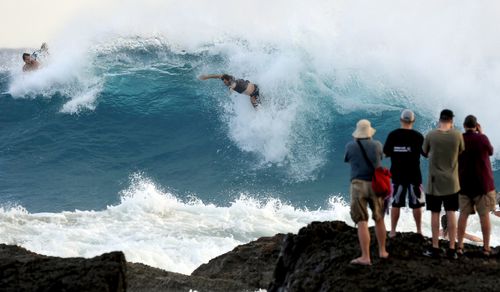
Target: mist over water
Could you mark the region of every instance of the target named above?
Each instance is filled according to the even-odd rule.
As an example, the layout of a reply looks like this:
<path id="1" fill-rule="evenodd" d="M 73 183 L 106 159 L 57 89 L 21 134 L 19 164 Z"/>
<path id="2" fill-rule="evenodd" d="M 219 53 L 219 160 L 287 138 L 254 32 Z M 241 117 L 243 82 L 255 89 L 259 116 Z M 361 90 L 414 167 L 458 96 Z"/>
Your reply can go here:
<path id="1" fill-rule="evenodd" d="M 399 112 L 406 107 L 415 110 L 417 117 L 416 129 L 424 133 L 434 127 L 440 110 L 447 107 L 455 111 L 457 128 L 467 114 L 475 114 L 495 148 L 500 148 L 500 132 L 495 129 L 497 113 L 500 71 L 499 6 L 496 1 L 424 1 L 414 2 L 376 1 L 258 1 L 246 6 L 240 1 L 143 1 L 139 7 L 133 0 L 80 13 L 54 40 L 49 40 L 50 55 L 40 70 L 23 75 L 20 55 L 24 50 L 0 50 L 0 206 L 0 242 L 17 243 L 35 251 L 60 256 L 91 256 L 113 249 L 123 249 L 130 260 L 185 273 L 212 257 L 258 237 L 283 232 L 294 232 L 312 220 L 350 220 L 348 203 L 349 167 L 343 161 L 344 150 L 358 119 L 369 118 L 377 131 L 375 138 L 384 142 L 388 133 L 399 126 Z M 197 80 L 199 74 L 226 73 L 258 83 L 262 97 L 262 108 L 255 112 L 247 97 L 229 93 L 219 80 Z M 401 228 L 405 231 L 414 231 L 411 213 L 402 213 Z M 179 259 L 179 246 L 194 253 L 191 259 Z M 479 234 L 478 223 L 470 218 L 470 232 Z M 430 225 L 424 213 L 424 231 L 430 233 Z M 500 223 L 493 218 L 494 230 Z M 423 161 L 424 178 L 427 164 Z"/>

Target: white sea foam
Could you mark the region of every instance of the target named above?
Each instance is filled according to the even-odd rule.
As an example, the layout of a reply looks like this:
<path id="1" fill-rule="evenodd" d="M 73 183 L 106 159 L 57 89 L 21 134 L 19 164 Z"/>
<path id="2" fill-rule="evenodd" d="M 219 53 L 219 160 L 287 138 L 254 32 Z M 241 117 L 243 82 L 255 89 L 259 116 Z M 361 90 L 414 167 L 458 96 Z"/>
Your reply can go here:
<path id="1" fill-rule="evenodd" d="M 147 179 L 135 177 L 131 187 L 123 192 L 121 203 L 101 211 L 81 211 L 54 213 L 42 213 L 30 214 L 21 207 L 0 209 L 0 242 L 19 245 L 42 254 L 67 257 L 79 256 L 91 257 L 107 251 L 123 250 L 128 261 L 139 262 L 172 271 L 188 274 L 201 264 L 239 245 L 263 236 L 270 236 L 280 232 L 297 232 L 299 228 L 314 220 L 326 220 L 336 218 L 333 211 L 310 211 L 298 209 L 274 199 L 260 201 L 243 195 L 224 207 L 205 203 L 195 199 L 183 202 L 170 193 L 163 191 Z"/>
<path id="2" fill-rule="evenodd" d="M 137 176 L 132 179 L 131 187 L 123 191 L 121 203 L 101 211 L 79 211 L 55 213 L 30 213 L 21 207 L 0 207 L 0 243 L 16 244 L 38 253 L 55 256 L 68 257 L 92 257 L 108 251 L 120 250 L 124 252 L 128 261 L 139 262 L 171 271 L 188 274 L 201 264 L 240 245 L 262 236 L 271 236 L 277 233 L 297 233 L 300 228 L 313 221 L 343 220 L 353 227 L 346 202 L 338 196 L 331 196 L 327 210 L 313 210 L 301 209 L 274 199 L 258 200 L 243 195 L 233 201 L 227 206 L 218 206 L 195 199 L 188 201 L 182 201 L 170 193 L 163 191 L 150 180 Z M 412 213 L 408 210 L 402 209 L 398 231 L 415 231 Z M 492 217 L 492 246 L 500 244 L 500 238 L 495 235 L 500 233 L 500 218 Z M 477 215 L 469 219 L 468 232 L 481 237 Z M 423 217 L 423 230 L 425 235 L 430 236 L 430 215 L 426 212 Z M 390 218 L 386 216 L 386 226 L 390 226 Z"/>
<path id="3" fill-rule="evenodd" d="M 55 45 L 50 47 L 50 54 L 47 58 L 40 61 L 42 67 L 35 71 L 25 73 L 21 71 L 21 64 L 11 68 L 12 78 L 7 92 L 15 98 L 35 98 L 40 96 L 44 98 L 50 98 L 57 94 L 62 95 L 70 100 L 62 107 L 61 111 L 65 113 L 77 113 L 84 109 L 94 110 L 95 106 L 95 100 L 102 87 L 102 77 L 95 76 L 92 72 L 91 59 L 85 46 L 79 48 L 66 44 L 63 46 Z"/>
<path id="4" fill-rule="evenodd" d="M 81 112 L 83 110 L 94 110 L 96 106 L 96 100 L 99 94 L 102 89 L 102 85 L 97 83 L 92 86 L 86 90 L 82 92 L 76 94 L 68 101 L 64 104 L 60 111 L 63 113 L 68 113 L 72 114 Z"/>

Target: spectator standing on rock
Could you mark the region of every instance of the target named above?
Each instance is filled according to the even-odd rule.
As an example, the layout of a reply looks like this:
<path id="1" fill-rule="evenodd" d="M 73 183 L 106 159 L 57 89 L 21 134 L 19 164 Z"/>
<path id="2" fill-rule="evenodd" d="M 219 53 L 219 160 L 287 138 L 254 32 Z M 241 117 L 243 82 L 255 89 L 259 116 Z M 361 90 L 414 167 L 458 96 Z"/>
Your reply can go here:
<path id="1" fill-rule="evenodd" d="M 458 156 L 465 148 L 462 134 L 453 128 L 453 121 L 454 115 L 451 110 L 446 109 L 441 111 L 438 128 L 429 132 L 424 139 L 423 150 L 424 154 L 429 157 L 429 172 L 426 199 L 427 210 L 431 210 L 432 248 L 423 253 L 424 255 L 436 258 L 440 256 L 439 241 L 439 215 L 443 205 L 448 219 L 449 247 L 447 254 L 450 259 L 457 259 L 457 254 L 455 249 L 456 229 L 456 218 L 455 213 L 458 209 L 458 193 L 460 189 L 458 170 Z"/>
<path id="2" fill-rule="evenodd" d="M 425 204 L 422 192 L 422 177 L 420 167 L 420 156 L 422 153 L 422 147 L 424 139 L 423 135 L 417 131 L 412 129 L 415 121 L 415 115 L 410 109 L 406 109 L 401 113 L 400 120 L 401 127 L 389 133 L 383 148 L 384 154 L 391 159 L 391 169 L 393 187 L 391 217 L 391 230 L 388 236 L 393 237 L 396 235 L 396 229 L 400 214 L 400 208 L 406 206 L 406 197 L 408 197 L 408 205 L 413 211 L 413 215 L 416 225 L 417 233 L 422 234 L 421 227 L 422 208 Z"/>
<path id="3" fill-rule="evenodd" d="M 351 261 L 351 264 L 367 265 L 371 265 L 371 260 L 369 248 L 370 244 L 370 236 L 368 228 L 368 213 L 367 206 L 370 206 L 372 213 L 372 217 L 375 222 L 375 232 L 378 244 L 379 257 L 386 259 L 389 255 L 385 248 L 386 238 L 386 230 L 384 220 L 384 198 L 376 196 L 372 188 L 371 183 L 374 172 L 373 168 L 364 157 L 363 150 L 373 165 L 379 166 L 383 157 L 382 145 L 379 141 L 371 139 L 376 131 L 368 120 L 363 119 L 358 122 L 356 128 L 352 135 L 355 139 L 346 145 L 345 162 L 349 163 L 351 167 L 351 184 L 350 188 L 351 204 L 351 217 L 358 229 L 358 238 L 361 250 L 361 256 Z"/>
<path id="4" fill-rule="evenodd" d="M 491 252 L 489 244 L 491 231 L 490 212 L 495 211 L 496 194 L 491 164 L 489 157 L 493 154 L 493 148 L 486 135 L 482 134 L 482 129 L 475 116 L 470 115 L 465 118 L 463 126 L 465 131 L 463 135 L 466 150 L 459 155 L 459 173 L 461 192 L 460 190 L 459 201 L 460 213 L 458 223 L 458 233 L 457 231 L 458 242 L 457 253 L 463 253 L 463 241 L 469 214 L 474 214 L 476 209 L 479 216 L 483 239 L 483 251 L 484 255 L 489 256 Z"/>

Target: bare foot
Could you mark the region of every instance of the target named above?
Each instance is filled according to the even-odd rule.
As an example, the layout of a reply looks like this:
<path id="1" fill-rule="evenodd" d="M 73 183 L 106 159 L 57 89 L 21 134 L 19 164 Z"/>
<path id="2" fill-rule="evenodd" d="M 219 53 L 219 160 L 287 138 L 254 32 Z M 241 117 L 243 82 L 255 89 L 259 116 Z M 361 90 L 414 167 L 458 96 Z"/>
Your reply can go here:
<path id="1" fill-rule="evenodd" d="M 389 253 L 385 251 L 383 252 L 379 252 L 379 257 L 382 259 L 387 259 L 389 257 Z"/>
<path id="2" fill-rule="evenodd" d="M 396 236 L 396 232 L 390 231 L 389 236 L 389 238 L 394 238 Z"/>
<path id="3" fill-rule="evenodd" d="M 369 259 L 367 260 L 360 257 L 359 258 L 353 259 L 350 263 L 350 264 L 357 265 L 363 265 L 367 266 L 371 265 L 371 261 Z"/>

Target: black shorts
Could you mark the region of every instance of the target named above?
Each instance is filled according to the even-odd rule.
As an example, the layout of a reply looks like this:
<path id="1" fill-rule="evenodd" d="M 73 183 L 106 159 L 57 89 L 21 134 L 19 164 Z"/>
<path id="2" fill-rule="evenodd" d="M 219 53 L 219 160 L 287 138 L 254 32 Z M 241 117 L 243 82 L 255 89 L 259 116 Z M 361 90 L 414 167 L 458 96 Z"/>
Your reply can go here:
<path id="1" fill-rule="evenodd" d="M 413 209 L 421 208 L 421 207 L 425 206 L 422 189 L 421 185 L 403 184 L 393 184 L 392 207 L 399 208 L 406 206 L 406 197 L 408 197 L 408 206 Z"/>
<path id="2" fill-rule="evenodd" d="M 256 100 L 259 104 L 260 102 L 260 95 L 259 88 L 258 86 L 254 84 L 254 90 L 250 95 L 250 97 L 255 97 Z"/>
<path id="3" fill-rule="evenodd" d="M 436 196 L 431 194 L 427 194 L 426 197 L 426 203 L 427 207 L 426 209 L 432 212 L 440 212 L 441 210 L 441 206 L 444 205 L 444 210 L 447 211 L 458 211 L 459 207 L 458 193 L 442 196 Z"/>

